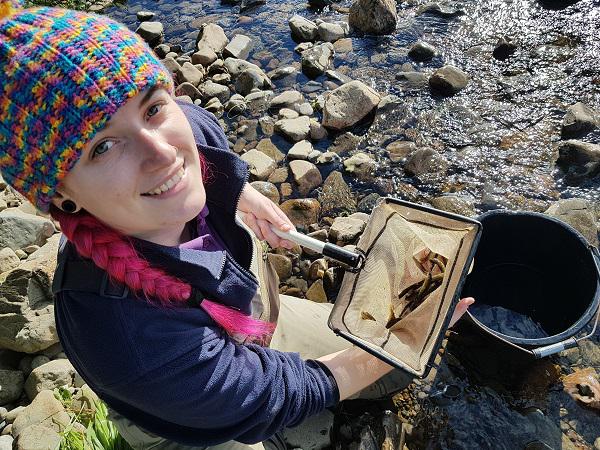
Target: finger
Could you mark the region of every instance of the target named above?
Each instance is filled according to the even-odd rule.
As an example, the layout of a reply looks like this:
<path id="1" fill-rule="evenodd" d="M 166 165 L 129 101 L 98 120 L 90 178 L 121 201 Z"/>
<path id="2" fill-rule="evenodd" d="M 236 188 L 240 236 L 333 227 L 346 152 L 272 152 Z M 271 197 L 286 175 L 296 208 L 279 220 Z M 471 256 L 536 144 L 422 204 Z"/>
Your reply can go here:
<path id="1" fill-rule="evenodd" d="M 459 301 L 452 316 L 450 323 L 450 326 L 453 326 L 466 312 L 469 306 L 473 304 L 475 300 L 471 297 L 467 297 Z"/>
<path id="2" fill-rule="evenodd" d="M 244 216 L 244 221 L 252 230 L 259 240 L 264 240 L 264 238 L 262 234 L 260 226 L 258 225 L 256 217 L 251 213 L 246 213 Z"/>
<path id="3" fill-rule="evenodd" d="M 257 222 L 261 230 L 262 234 L 265 238 L 262 240 L 266 240 L 272 248 L 276 248 L 280 246 L 281 239 L 272 231 L 272 226 L 268 221 L 259 219 Z"/>
<path id="4" fill-rule="evenodd" d="M 274 203 L 271 203 L 271 207 L 273 220 L 273 224 L 277 226 L 280 230 L 285 231 L 289 231 L 295 228 L 294 225 L 284 212 L 280 208 L 279 206 Z"/>

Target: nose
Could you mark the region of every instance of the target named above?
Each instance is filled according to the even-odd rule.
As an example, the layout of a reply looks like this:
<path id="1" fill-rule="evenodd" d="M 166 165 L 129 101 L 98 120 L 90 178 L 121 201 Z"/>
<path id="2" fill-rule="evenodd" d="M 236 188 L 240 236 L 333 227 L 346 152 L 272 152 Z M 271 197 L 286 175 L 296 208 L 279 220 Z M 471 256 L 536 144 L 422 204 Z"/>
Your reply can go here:
<path id="1" fill-rule="evenodd" d="M 142 160 L 142 168 L 146 171 L 151 171 L 168 166 L 173 165 L 177 156 L 177 149 L 166 141 L 158 130 L 152 130 L 142 127 L 137 134 L 137 138 L 140 149 L 140 153 Z"/>

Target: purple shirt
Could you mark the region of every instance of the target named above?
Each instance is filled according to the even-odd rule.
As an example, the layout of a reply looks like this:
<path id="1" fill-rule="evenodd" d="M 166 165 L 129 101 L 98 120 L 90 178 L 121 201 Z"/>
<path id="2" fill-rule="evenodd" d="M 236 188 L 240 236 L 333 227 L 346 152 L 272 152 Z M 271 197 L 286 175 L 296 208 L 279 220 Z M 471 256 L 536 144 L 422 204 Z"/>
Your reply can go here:
<path id="1" fill-rule="evenodd" d="M 217 232 L 213 228 L 206 219 L 209 214 L 209 210 L 206 204 L 197 217 L 196 222 L 196 230 L 197 236 L 191 240 L 183 243 L 179 245 L 179 248 L 183 248 L 190 249 L 208 251 L 222 251 L 227 249 Z"/>

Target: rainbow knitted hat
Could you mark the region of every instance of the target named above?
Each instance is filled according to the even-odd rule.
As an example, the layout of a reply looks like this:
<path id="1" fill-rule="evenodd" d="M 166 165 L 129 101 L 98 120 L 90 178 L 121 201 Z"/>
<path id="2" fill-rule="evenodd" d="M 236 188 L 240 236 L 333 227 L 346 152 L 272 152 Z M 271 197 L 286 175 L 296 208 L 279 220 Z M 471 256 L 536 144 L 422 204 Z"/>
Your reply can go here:
<path id="1" fill-rule="evenodd" d="M 79 159 L 82 149 L 128 99 L 147 88 L 162 84 L 172 93 L 173 82 L 170 72 L 163 66 L 140 36 L 114 21 L 99 15 L 56 8 L 41 7 L 26 9 L 13 8 L 7 0 L 0 0 L 0 168 L 3 179 L 21 193 L 40 210 L 46 212 L 60 182 Z"/>

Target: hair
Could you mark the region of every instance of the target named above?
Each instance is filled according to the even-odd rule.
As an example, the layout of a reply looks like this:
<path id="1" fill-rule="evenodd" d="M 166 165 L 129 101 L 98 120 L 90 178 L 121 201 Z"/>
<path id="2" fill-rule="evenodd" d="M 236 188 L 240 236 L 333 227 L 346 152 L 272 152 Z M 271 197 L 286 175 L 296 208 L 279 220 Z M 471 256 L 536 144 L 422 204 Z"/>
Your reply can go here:
<path id="1" fill-rule="evenodd" d="M 107 272 L 111 280 L 125 284 L 138 298 L 141 294 L 150 303 L 169 308 L 188 301 L 192 294 L 192 287 L 184 281 L 168 273 L 162 268 L 154 267 L 137 252 L 130 238 L 102 222 L 84 210 L 74 213 L 67 213 L 51 204 L 50 209 L 51 216 L 59 222 L 63 233 L 82 257 L 90 259 L 99 267 Z M 276 325 L 271 323 L 257 320 L 234 309 L 204 298 L 199 305 L 211 318 L 231 336 L 242 334 L 253 338 L 260 342 L 261 338 L 272 334 Z M 207 164 L 201 156 L 202 173 L 206 173 L 210 179 L 210 171 L 205 171 Z"/>

